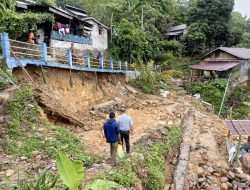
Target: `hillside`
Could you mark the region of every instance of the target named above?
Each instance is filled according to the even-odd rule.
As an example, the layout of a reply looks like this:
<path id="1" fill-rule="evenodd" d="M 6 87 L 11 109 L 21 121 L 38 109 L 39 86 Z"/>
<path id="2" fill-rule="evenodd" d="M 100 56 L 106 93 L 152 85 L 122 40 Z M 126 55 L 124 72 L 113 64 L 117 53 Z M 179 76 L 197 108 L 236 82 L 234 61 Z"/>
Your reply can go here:
<path id="1" fill-rule="evenodd" d="M 165 98 L 153 95 L 147 95 L 129 86 L 122 75 L 105 76 L 105 74 L 98 75 L 97 82 L 93 76 L 85 72 L 84 85 L 82 83 L 81 73 L 73 72 L 72 76 L 74 85 L 71 89 L 66 71 L 62 70 L 46 69 L 46 78 L 47 84 L 45 84 L 41 75 L 36 68 L 27 68 L 36 83 L 35 89 L 27 86 L 26 80 L 18 69 L 13 72 L 17 79 L 23 82 L 17 87 L 8 88 L 1 92 L 2 117 L 1 122 L 1 162 L 0 175 L 1 179 L 7 176 L 13 184 L 17 182 L 17 176 L 25 180 L 34 178 L 35 174 L 46 168 L 52 173 L 56 173 L 57 169 L 55 162 L 55 157 L 58 150 L 62 151 L 73 159 L 79 159 L 83 161 L 85 166 L 85 183 L 95 179 L 109 179 L 129 189 L 162 189 L 165 185 L 165 189 L 172 188 L 177 179 L 173 177 L 176 167 L 183 157 L 179 157 L 183 148 L 181 142 L 189 142 L 191 147 L 189 163 L 185 176 L 186 187 L 190 187 L 196 184 L 198 178 L 197 174 L 201 171 L 201 164 L 214 168 L 227 169 L 225 141 L 226 128 L 222 120 L 211 113 L 207 112 L 205 107 L 198 101 L 187 95 L 179 96 L 173 91 Z M 109 148 L 103 136 L 102 126 L 107 117 L 107 113 L 112 110 L 118 111 L 121 105 L 127 106 L 128 114 L 133 117 L 135 128 L 134 135 L 131 136 L 132 148 L 132 155 L 113 169 L 109 163 Z M 215 181 L 210 185 L 210 189 L 220 188 L 220 180 Z M 190 132 L 191 136 L 185 137 L 189 124 L 193 128 Z M 194 120 L 194 125 L 190 124 L 192 116 Z M 194 110 L 192 114 L 189 109 Z"/>

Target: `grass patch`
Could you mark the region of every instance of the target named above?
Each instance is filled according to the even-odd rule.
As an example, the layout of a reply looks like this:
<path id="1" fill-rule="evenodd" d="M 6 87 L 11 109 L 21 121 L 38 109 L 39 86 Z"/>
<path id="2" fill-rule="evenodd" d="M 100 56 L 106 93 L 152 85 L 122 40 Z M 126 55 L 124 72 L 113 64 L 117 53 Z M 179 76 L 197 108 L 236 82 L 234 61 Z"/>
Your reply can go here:
<path id="1" fill-rule="evenodd" d="M 32 94 L 32 90 L 28 86 L 24 86 L 17 91 L 8 105 L 9 113 L 12 117 L 12 120 L 8 124 L 5 134 L 6 139 L 1 142 L 5 153 L 11 155 L 24 156 L 28 158 L 34 158 L 34 151 L 38 151 L 49 158 L 55 158 L 57 151 L 63 152 L 71 157 L 75 159 L 82 160 L 85 162 L 85 165 L 90 165 L 101 158 L 88 155 L 84 152 L 83 144 L 76 135 L 69 130 L 65 128 L 59 126 L 55 126 L 46 121 L 42 121 L 38 119 L 38 108 Z"/>
<path id="2" fill-rule="evenodd" d="M 148 146 L 146 142 L 142 142 L 138 144 L 135 153 L 142 156 L 129 158 L 119 163 L 119 166 L 118 166 L 110 172 L 112 174 L 108 178 L 126 187 L 131 187 L 137 182 L 139 177 L 144 184 L 147 190 L 162 190 L 165 180 L 165 156 L 175 149 L 179 146 L 181 133 L 179 127 L 174 127 L 166 133 L 167 129 L 165 129 L 164 133 L 161 133 L 162 139 L 153 143 L 153 144 Z M 138 168 L 144 168 L 143 171 L 138 171 Z M 146 176 L 141 174 L 146 171 Z"/>
<path id="3" fill-rule="evenodd" d="M 109 179 L 118 183 L 126 187 L 132 187 L 132 185 L 136 183 L 139 180 L 136 174 L 133 170 L 132 167 L 132 162 L 130 161 L 126 161 L 126 160 L 124 161 L 120 161 L 122 162 L 118 164 L 120 165 L 116 167 L 112 172 L 113 173 Z"/>

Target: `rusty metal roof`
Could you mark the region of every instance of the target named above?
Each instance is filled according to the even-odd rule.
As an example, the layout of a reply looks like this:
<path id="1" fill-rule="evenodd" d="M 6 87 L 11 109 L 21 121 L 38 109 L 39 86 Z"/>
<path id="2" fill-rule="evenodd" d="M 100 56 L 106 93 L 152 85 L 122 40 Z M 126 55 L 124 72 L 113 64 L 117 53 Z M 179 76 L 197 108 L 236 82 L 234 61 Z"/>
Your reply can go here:
<path id="1" fill-rule="evenodd" d="M 239 135 L 244 136 L 250 136 L 250 120 L 225 120 L 225 122 L 229 130 L 232 135 L 241 136 Z"/>
<path id="2" fill-rule="evenodd" d="M 238 65 L 239 63 L 240 62 L 228 61 L 205 61 L 199 64 L 189 66 L 193 69 L 201 70 L 214 71 L 225 71 L 230 69 Z"/>
<path id="3" fill-rule="evenodd" d="M 250 59 L 250 49 L 246 48 L 236 48 L 224 47 L 220 47 L 208 53 L 204 56 L 201 58 L 203 58 L 216 51 L 219 50 L 226 52 L 232 55 L 241 59 L 246 60 Z"/>

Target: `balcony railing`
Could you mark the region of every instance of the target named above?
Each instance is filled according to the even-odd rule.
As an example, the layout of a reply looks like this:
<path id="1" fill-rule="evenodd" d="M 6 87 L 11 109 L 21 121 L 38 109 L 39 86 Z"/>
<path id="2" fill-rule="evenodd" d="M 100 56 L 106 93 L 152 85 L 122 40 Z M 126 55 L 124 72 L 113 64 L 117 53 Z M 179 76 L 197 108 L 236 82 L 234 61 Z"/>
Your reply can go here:
<path id="1" fill-rule="evenodd" d="M 41 45 L 27 43 L 9 39 L 8 34 L 6 33 L 0 33 L 1 39 L 3 58 L 6 59 L 7 66 L 11 69 L 22 66 L 26 66 L 28 64 L 59 68 L 69 69 L 82 71 L 101 72 L 119 73 L 134 74 L 138 73 L 131 64 L 130 66 L 127 62 L 116 61 L 111 58 L 109 59 L 105 59 L 104 56 L 99 56 L 99 59 L 92 58 L 89 53 L 78 52 L 73 55 L 69 49 L 56 48 L 52 47 L 47 47 L 45 43 L 39 44 Z"/>
<path id="2" fill-rule="evenodd" d="M 90 37 L 86 37 L 76 36 L 71 34 L 67 34 L 65 35 L 57 33 L 59 32 L 54 32 L 54 30 L 51 35 L 51 39 L 65 41 L 76 43 L 83 44 L 92 45 L 92 40 Z"/>

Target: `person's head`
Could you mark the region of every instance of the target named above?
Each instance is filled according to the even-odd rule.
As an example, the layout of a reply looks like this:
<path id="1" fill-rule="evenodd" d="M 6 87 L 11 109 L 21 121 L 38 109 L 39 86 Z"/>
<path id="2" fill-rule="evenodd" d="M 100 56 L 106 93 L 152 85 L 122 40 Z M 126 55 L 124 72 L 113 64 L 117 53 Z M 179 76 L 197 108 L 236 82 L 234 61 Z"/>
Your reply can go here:
<path id="1" fill-rule="evenodd" d="M 114 119 L 115 117 L 115 113 L 114 112 L 110 112 L 109 117 L 110 119 Z"/>
<path id="2" fill-rule="evenodd" d="M 121 113 L 125 113 L 126 112 L 126 108 L 124 107 L 123 106 L 120 110 Z"/>
<path id="3" fill-rule="evenodd" d="M 74 48 L 74 43 L 71 43 L 71 47 Z"/>

